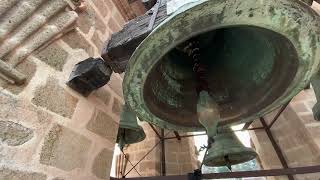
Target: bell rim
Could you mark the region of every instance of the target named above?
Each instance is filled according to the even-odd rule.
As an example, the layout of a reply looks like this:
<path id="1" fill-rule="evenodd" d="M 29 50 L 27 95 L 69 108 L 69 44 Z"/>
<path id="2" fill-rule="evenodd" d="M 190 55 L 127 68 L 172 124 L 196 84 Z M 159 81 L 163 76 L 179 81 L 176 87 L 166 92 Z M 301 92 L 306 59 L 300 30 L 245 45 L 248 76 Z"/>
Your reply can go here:
<path id="1" fill-rule="evenodd" d="M 254 120 L 274 110 L 291 99 L 303 89 L 310 80 L 312 76 L 318 69 L 319 63 L 319 59 L 316 58 L 319 53 L 319 48 L 314 49 L 314 54 L 310 54 L 307 49 L 312 49 L 312 44 L 303 44 L 309 46 L 306 48 L 301 48 L 302 44 L 299 40 L 300 34 L 296 37 L 292 34 L 293 30 L 289 30 L 293 24 L 297 24 L 298 20 L 288 14 L 287 18 L 292 19 L 294 23 L 292 24 L 288 23 L 287 26 L 283 26 L 280 22 L 275 23 L 271 21 L 269 16 L 261 15 L 257 18 L 255 16 L 249 20 L 248 17 L 242 19 L 232 20 L 232 15 L 227 13 L 220 22 L 204 30 L 203 29 L 190 33 L 182 39 L 175 39 L 174 43 L 167 42 L 167 47 L 163 50 L 162 55 L 167 52 L 178 44 L 198 34 L 217 29 L 234 26 L 249 25 L 267 29 L 284 36 L 290 41 L 297 51 L 299 63 L 298 70 L 291 83 L 283 93 L 275 101 L 264 108 L 254 115 L 236 122 L 220 122 L 219 125 L 234 124 L 238 124 Z M 129 62 L 123 83 L 124 97 L 130 107 L 137 107 L 132 109 L 138 114 L 138 116 L 155 125 L 165 129 L 187 131 L 203 131 L 204 127 L 188 127 L 172 124 L 157 117 L 152 113 L 150 111 L 144 102 L 143 94 L 143 86 L 147 78 L 147 74 L 151 71 L 151 68 L 144 72 L 132 72 L 131 69 L 140 69 L 138 68 L 131 68 L 138 66 L 135 62 L 147 63 L 147 60 L 153 63 L 148 62 L 150 67 L 156 63 L 161 57 L 153 58 L 142 51 L 146 51 L 145 47 L 152 48 L 155 39 L 160 40 L 161 34 L 165 34 L 163 26 L 164 24 L 168 28 L 181 20 L 184 13 L 188 11 L 194 10 L 195 6 L 199 12 L 199 10 L 207 12 L 210 6 L 215 7 L 230 5 L 231 0 L 227 0 L 223 2 L 217 2 L 209 1 L 196 3 L 180 9 L 175 14 L 171 16 L 162 23 L 144 40 L 134 53 Z M 299 32 L 309 30 L 311 39 L 316 41 L 315 43 L 319 43 L 319 37 L 316 32 L 320 32 L 316 28 L 316 23 L 302 24 L 309 21 L 303 21 L 302 19 L 300 26 L 293 28 Z M 284 10 L 289 8 L 289 4 L 292 12 L 301 10 L 299 9 L 292 8 L 293 3 L 294 4 L 300 7 L 306 5 L 302 3 L 289 1 L 290 0 L 280 0 L 282 1 L 267 2 L 268 6 Z M 304 19 L 318 18 L 319 16 L 314 14 L 314 12 L 308 8 L 309 13 L 303 12 Z M 253 0 L 246 2 L 249 6 L 244 9 L 249 9 L 249 7 L 255 8 L 266 9 L 255 6 Z M 265 19 L 265 21 L 256 22 L 260 18 Z M 309 54 L 310 56 L 303 59 L 304 54 Z M 318 37 L 318 41 L 314 39 Z"/>
<path id="2" fill-rule="evenodd" d="M 243 159 L 236 161 L 232 161 L 234 162 L 236 163 L 231 163 L 231 165 L 235 165 L 247 162 L 252 160 L 256 158 L 258 154 L 252 149 L 247 147 L 244 147 L 245 151 L 246 151 L 247 155 L 244 155 L 248 158 L 243 158 Z M 205 157 L 204 163 L 203 161 L 204 165 L 214 167 L 226 166 L 224 164 L 214 163 L 209 163 L 212 162 L 217 158 L 206 159 Z M 241 155 L 238 153 L 232 153 L 228 154 L 229 156 L 236 155 Z M 231 150 L 233 149 L 232 147 Z"/>

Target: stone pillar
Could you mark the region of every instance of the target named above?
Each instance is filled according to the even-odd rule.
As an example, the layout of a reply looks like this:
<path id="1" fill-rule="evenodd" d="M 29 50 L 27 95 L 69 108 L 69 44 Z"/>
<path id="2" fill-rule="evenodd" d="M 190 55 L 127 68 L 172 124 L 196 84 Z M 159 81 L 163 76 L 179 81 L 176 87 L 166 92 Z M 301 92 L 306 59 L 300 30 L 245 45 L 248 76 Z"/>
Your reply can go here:
<path id="1" fill-rule="evenodd" d="M 65 83 L 68 79 L 70 73 L 75 64 L 91 56 L 99 57 L 104 43 L 113 32 L 120 30 L 125 21 L 119 10 L 111 0 L 85 0 L 82 4 L 86 7 L 80 9 L 78 1 L 66 0 L 13 0 L 0 2 L 0 60 L 24 75 L 26 79 L 23 85 L 15 84 L 15 80 L 5 74 L 0 74 L 0 179 L 52 180 L 71 179 L 109 179 L 111 165 L 119 121 L 119 116 L 123 102 L 121 85 L 122 79 L 120 75 L 114 74 L 109 85 L 103 87 L 86 98 L 66 87 Z"/>
<path id="2" fill-rule="evenodd" d="M 165 140 L 165 148 L 166 170 L 166 175 L 185 175 L 192 172 L 198 168 L 197 154 L 194 141 L 192 137 L 190 138 L 183 138 L 180 142 L 176 139 Z M 129 155 L 129 160 L 135 165 L 142 157 L 146 155 L 149 150 L 153 148 L 155 144 L 159 143 L 157 147 L 148 155 L 146 157 L 137 167 L 138 172 L 143 176 L 161 176 L 161 144 L 158 137 L 152 129 L 147 123 L 143 123 L 143 127 L 147 137 L 144 141 L 139 143 L 130 145 L 125 149 L 125 153 Z M 134 170 L 126 177 L 138 177 L 139 175 Z M 175 136 L 173 132 L 165 131 L 166 137 L 173 137 Z M 129 163 L 128 162 L 127 171 L 133 167 Z M 180 135 L 186 135 L 186 133 L 180 133 Z M 160 130 L 158 127 L 157 129 L 160 135 Z"/>
<path id="3" fill-rule="evenodd" d="M 274 136 L 276 141 L 280 147 L 288 164 L 289 167 L 299 167 L 304 166 L 319 165 L 320 161 L 320 138 L 319 134 L 320 130 L 320 122 L 313 120 L 312 108 L 315 103 L 315 97 L 312 89 L 302 92 L 291 101 L 290 105 L 285 110 L 271 129 L 271 131 Z M 283 168 L 264 130 L 258 130 L 254 132 L 251 132 L 251 136 L 260 158 L 261 164 L 264 169 L 277 168 Z M 312 180 L 320 177 L 320 172 L 315 174 L 297 175 L 294 177 L 298 180 L 308 179 Z M 266 121 L 270 123 L 277 111 L 275 111 L 265 117 Z M 271 177 L 268 179 L 287 179 L 287 177 Z M 257 120 L 253 126 L 257 127 L 261 126 L 261 123 Z"/>

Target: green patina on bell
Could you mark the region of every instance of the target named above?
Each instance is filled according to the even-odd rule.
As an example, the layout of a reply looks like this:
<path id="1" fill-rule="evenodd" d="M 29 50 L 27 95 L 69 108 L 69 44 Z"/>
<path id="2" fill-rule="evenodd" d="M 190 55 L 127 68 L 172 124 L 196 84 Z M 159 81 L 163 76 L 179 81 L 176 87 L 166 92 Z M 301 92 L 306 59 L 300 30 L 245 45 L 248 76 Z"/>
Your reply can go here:
<path id="1" fill-rule="evenodd" d="M 245 147 L 239 140 L 234 133 L 230 128 L 219 128 L 216 136 L 214 136 L 214 142 L 206 155 L 203 163 L 207 166 L 211 166 L 215 167 L 220 166 L 228 166 L 230 170 L 233 164 L 234 165 L 246 162 L 252 160 L 257 157 L 257 153 L 251 148 Z M 218 132 L 221 131 L 223 132 Z"/>
<path id="2" fill-rule="evenodd" d="M 117 143 L 118 143 L 121 150 L 123 149 L 125 145 L 132 144 L 140 142 L 144 140 L 146 136 L 142 127 L 138 125 L 136 116 L 130 109 L 127 105 L 124 105 L 122 111 L 120 118 L 120 122 L 117 139 Z"/>
<path id="3" fill-rule="evenodd" d="M 159 127 L 174 130 L 195 131 L 204 130 L 204 126 L 198 121 L 197 108 L 198 95 L 196 90 L 197 82 L 193 70 L 194 64 L 186 51 L 191 41 L 195 39 L 199 42 L 200 56 L 201 62 L 206 68 L 209 93 L 216 104 L 220 117 L 217 121 L 218 126 L 236 124 L 251 121 L 275 109 L 288 101 L 304 88 L 310 81 L 311 77 L 319 70 L 320 56 L 319 17 L 307 4 L 290 0 L 273 0 L 260 2 L 255 0 L 200 0 L 200 1 L 183 6 L 157 27 L 139 46 L 129 61 L 123 83 L 125 101 L 139 117 Z"/>

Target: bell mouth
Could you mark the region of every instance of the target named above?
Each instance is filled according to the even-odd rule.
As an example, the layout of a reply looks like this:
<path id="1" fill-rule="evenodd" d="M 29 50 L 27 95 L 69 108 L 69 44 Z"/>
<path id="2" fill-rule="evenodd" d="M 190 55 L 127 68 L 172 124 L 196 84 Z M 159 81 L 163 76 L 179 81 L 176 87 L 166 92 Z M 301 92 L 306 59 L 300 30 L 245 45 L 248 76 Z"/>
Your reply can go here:
<path id="1" fill-rule="evenodd" d="M 258 154 L 251 149 L 245 147 L 240 153 L 238 148 L 229 148 L 228 150 L 228 154 L 224 154 L 223 152 L 214 152 L 215 154 L 220 153 L 223 155 L 216 157 L 213 155 L 214 156 L 210 156 L 210 153 L 206 156 L 204 161 L 204 165 L 212 167 L 216 167 L 230 165 L 234 165 L 244 163 L 252 160 L 256 158 Z M 226 160 L 225 156 L 228 156 L 228 163 Z"/>
<path id="2" fill-rule="evenodd" d="M 206 80 L 208 84 L 209 93 L 217 103 L 221 118 L 219 124 L 224 125 L 248 118 L 266 108 L 283 95 L 296 75 L 299 66 L 298 55 L 294 45 L 284 36 L 276 32 L 263 28 L 252 26 L 232 26 L 213 30 L 193 37 L 172 49 L 167 53 L 151 68 L 143 85 L 143 95 L 144 101 L 149 111 L 160 119 L 172 124 L 185 127 L 202 127 L 198 121 L 196 108 L 198 97 L 196 89 L 199 83 L 193 70 L 194 64 L 193 60 L 183 50 L 188 44 L 196 39 L 199 43 L 200 53 L 200 61 L 206 68 Z"/>

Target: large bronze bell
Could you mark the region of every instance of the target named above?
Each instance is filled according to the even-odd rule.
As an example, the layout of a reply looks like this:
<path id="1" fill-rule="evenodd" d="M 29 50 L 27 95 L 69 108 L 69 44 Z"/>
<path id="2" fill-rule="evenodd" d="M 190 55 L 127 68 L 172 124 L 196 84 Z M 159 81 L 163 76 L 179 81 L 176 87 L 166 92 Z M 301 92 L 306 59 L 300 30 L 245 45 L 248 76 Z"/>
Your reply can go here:
<path id="1" fill-rule="evenodd" d="M 142 127 L 138 125 L 136 116 L 130 109 L 127 105 L 124 105 L 122 111 L 120 118 L 120 123 L 117 138 L 117 142 L 121 150 L 123 149 L 125 145 L 132 144 L 140 142 L 144 140 L 146 136 L 144 131 Z"/>
<path id="2" fill-rule="evenodd" d="M 197 55 L 207 72 L 208 92 L 215 102 L 219 113 L 218 126 L 236 124 L 251 121 L 273 110 L 287 102 L 306 86 L 310 81 L 311 77 L 318 71 L 320 60 L 320 41 L 319 16 L 306 4 L 298 1 L 286 0 L 271 0 L 267 1 L 245 0 L 216 0 L 200 1 L 183 6 L 157 27 L 139 46 L 131 58 L 127 67 L 123 85 L 125 100 L 138 116 L 151 123 L 166 129 L 191 131 L 204 130 L 204 126 L 198 121 L 197 108 L 198 94 L 197 90 L 198 80 L 195 76 L 194 69 L 198 64 L 193 61 L 195 55 L 191 52 L 198 51 Z"/>
<path id="3" fill-rule="evenodd" d="M 214 142 L 208 150 L 208 152 L 204 160 L 204 165 L 216 167 L 219 166 L 227 166 L 230 170 L 232 165 L 234 165 L 246 162 L 256 158 L 257 154 L 252 148 L 245 147 L 239 140 L 234 133 L 230 128 L 219 128 L 218 132 L 216 136 L 214 136 Z"/>

